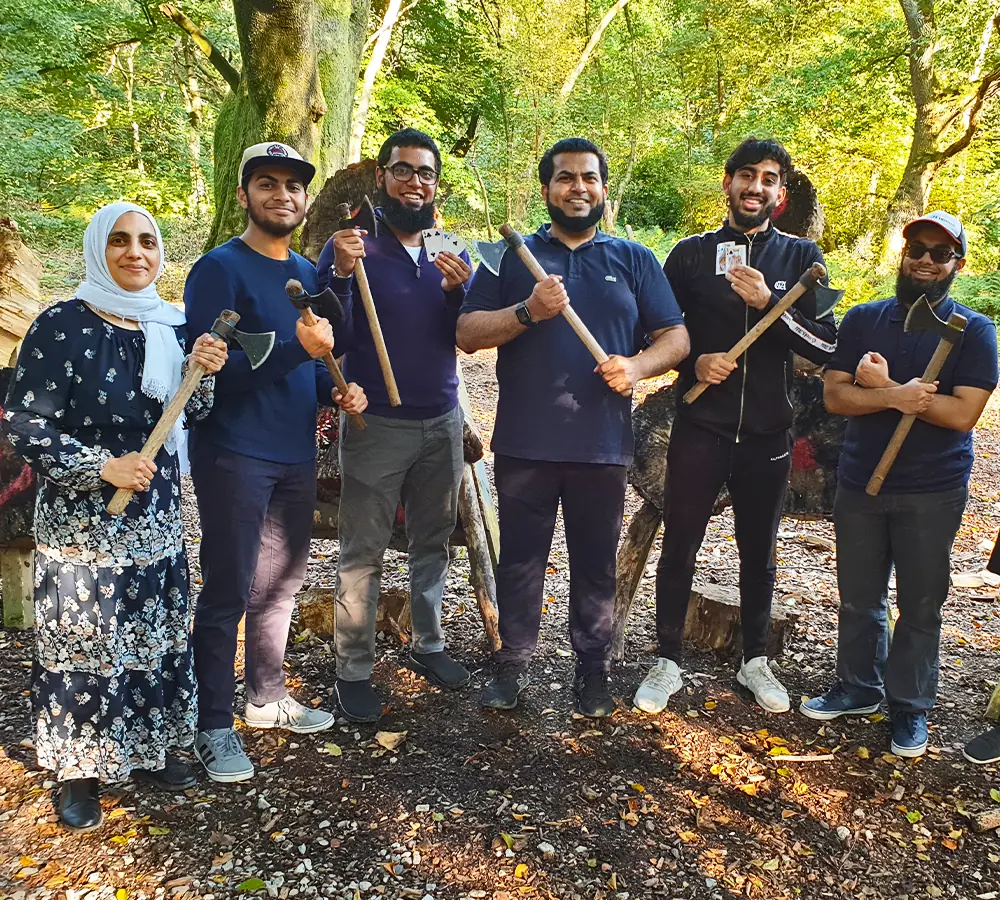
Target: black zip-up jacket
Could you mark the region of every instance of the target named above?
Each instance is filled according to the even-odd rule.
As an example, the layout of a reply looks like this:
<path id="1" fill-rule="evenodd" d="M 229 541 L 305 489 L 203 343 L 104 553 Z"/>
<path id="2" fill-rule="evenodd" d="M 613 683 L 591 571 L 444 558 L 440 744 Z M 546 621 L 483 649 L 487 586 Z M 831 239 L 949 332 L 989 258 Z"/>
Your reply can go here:
<path id="1" fill-rule="evenodd" d="M 728 351 L 768 312 L 749 307 L 722 275 L 715 275 L 717 244 L 732 241 L 747 248 L 747 265 L 762 272 L 770 289 L 773 306 L 814 262 L 824 262 L 821 250 L 813 241 L 783 233 L 770 226 L 763 232 L 749 235 L 731 228 L 727 221 L 719 230 L 685 238 L 672 249 L 663 268 L 683 313 L 691 342 L 691 354 L 679 365 L 678 398 L 695 383 L 695 362 L 700 355 Z M 710 386 L 691 406 L 678 401 L 678 415 L 737 443 L 745 435 L 776 433 L 789 428 L 792 422 L 791 390 L 793 374 L 793 351 L 820 365 L 829 360 L 836 348 L 836 326 L 832 311 L 817 320 L 815 291 L 808 291 L 737 360 L 737 368 L 722 384 Z"/>

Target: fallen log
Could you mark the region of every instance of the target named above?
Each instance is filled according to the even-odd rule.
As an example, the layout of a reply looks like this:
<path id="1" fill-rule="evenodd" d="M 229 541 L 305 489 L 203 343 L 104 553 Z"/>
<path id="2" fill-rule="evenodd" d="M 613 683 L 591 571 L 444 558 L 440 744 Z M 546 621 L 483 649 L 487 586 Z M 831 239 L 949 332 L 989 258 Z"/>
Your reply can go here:
<path id="1" fill-rule="evenodd" d="M 612 636 L 612 658 L 617 661 L 624 659 L 624 641 L 625 627 L 654 542 L 662 521 L 661 512 L 652 504 L 647 502 L 632 516 L 616 562 L 616 589 Z"/>
<path id="2" fill-rule="evenodd" d="M 466 463 L 459 494 L 459 514 L 465 526 L 465 535 L 469 552 L 470 572 L 470 583 L 473 588 L 484 627 L 492 652 L 496 652 L 501 646 L 498 630 L 498 613 L 495 578 L 490 554 L 488 541 L 476 488 L 475 474 L 472 465 Z"/>

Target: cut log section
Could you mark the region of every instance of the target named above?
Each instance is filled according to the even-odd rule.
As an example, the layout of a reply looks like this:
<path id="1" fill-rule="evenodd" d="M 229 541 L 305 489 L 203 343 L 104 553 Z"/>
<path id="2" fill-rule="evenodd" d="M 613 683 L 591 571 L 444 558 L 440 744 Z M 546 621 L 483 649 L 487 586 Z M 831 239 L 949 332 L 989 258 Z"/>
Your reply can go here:
<path id="1" fill-rule="evenodd" d="M 42 262 L 21 240 L 16 224 L 10 218 L 0 218 L 0 362 L 8 362 L 31 324 L 43 307 L 40 297 L 40 280 L 42 273 Z"/>
<path id="2" fill-rule="evenodd" d="M 304 591 L 299 596 L 299 623 L 302 630 L 308 629 L 320 638 L 329 638 L 335 636 L 335 615 L 336 591 L 329 588 L 318 588 Z M 409 641 L 412 624 L 410 614 L 410 598 L 406 589 L 394 588 L 383 592 L 379 595 L 376 622 L 376 631 L 394 635 L 404 643 Z"/>
<path id="3" fill-rule="evenodd" d="M 740 623 L 740 611 L 739 592 L 735 587 L 707 584 L 692 588 L 685 626 L 684 638 L 700 649 L 736 654 L 742 652 L 742 633 Z M 766 651 L 769 658 L 775 658 L 782 652 L 787 631 L 799 617 L 776 606 L 772 608 L 770 629 Z"/>
<path id="4" fill-rule="evenodd" d="M 0 551 L 0 574 L 2 597 L 4 627 L 13 630 L 28 630 L 34 627 L 34 609 L 33 602 L 34 580 L 34 550 L 30 548 L 5 548 Z"/>
<path id="5" fill-rule="evenodd" d="M 625 627 L 654 542 L 662 521 L 660 512 L 652 503 L 646 502 L 632 517 L 617 557 L 616 574 L 617 581 L 612 636 L 612 659 L 618 661 L 624 659 L 624 643 Z"/>

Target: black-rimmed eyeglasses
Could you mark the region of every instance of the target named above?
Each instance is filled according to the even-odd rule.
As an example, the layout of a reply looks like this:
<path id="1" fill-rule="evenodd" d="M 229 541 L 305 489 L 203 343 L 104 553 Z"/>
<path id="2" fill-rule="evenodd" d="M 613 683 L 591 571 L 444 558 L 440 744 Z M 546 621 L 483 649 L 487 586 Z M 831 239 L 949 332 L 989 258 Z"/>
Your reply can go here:
<path id="1" fill-rule="evenodd" d="M 933 262 L 940 265 L 946 264 L 953 259 L 960 258 L 959 254 L 949 247 L 939 246 L 930 247 L 918 242 L 906 244 L 905 251 L 906 256 L 912 260 L 920 260 L 925 254 L 929 253 Z"/>
<path id="2" fill-rule="evenodd" d="M 419 179 L 420 183 L 428 185 L 434 185 L 439 179 L 439 174 L 436 170 L 429 167 L 421 167 L 417 169 L 406 163 L 397 163 L 385 168 L 397 182 L 410 182 L 415 172 Z"/>

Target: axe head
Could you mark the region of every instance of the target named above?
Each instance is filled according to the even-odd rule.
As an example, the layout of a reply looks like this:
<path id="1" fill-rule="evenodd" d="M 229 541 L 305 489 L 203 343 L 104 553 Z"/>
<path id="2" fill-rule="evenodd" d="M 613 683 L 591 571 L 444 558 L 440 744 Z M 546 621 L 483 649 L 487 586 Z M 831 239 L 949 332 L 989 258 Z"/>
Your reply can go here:
<path id="1" fill-rule="evenodd" d="M 844 295 L 845 291 L 834 289 L 824 285 L 817 283 L 814 288 L 816 300 L 816 318 L 821 318 L 833 311 Z"/>
<path id="2" fill-rule="evenodd" d="M 247 355 L 253 369 L 259 367 L 268 357 L 275 343 L 275 332 L 251 333 L 240 331 L 234 327 L 239 321 L 239 315 L 233 311 L 224 310 L 213 326 L 210 333 L 215 337 L 223 340 L 228 344 L 234 340 Z"/>
<path id="3" fill-rule="evenodd" d="M 345 320 L 345 314 L 342 304 L 332 289 L 328 287 L 319 294 L 311 295 L 305 292 L 301 282 L 296 279 L 290 279 L 286 282 L 285 289 L 294 308 L 301 309 L 309 308 L 322 317 L 326 318 L 333 324 L 339 324 Z"/>
<path id="4" fill-rule="evenodd" d="M 499 276 L 500 265 L 504 254 L 509 247 L 505 239 L 501 239 L 492 243 L 481 241 L 477 241 L 475 245 L 483 265 L 491 272 L 495 275 Z"/>
<path id="5" fill-rule="evenodd" d="M 937 335 L 939 339 L 954 343 L 966 328 L 967 318 L 958 314 L 954 314 L 946 321 L 939 318 L 933 310 L 928 301 L 926 295 L 922 295 L 917 301 L 912 304 L 907 314 L 904 324 L 904 331 L 908 333 L 920 331 L 929 331 Z"/>
<path id="6" fill-rule="evenodd" d="M 336 212 L 341 229 L 356 228 L 365 230 L 372 237 L 377 237 L 379 229 L 373 206 L 368 196 L 365 194 L 356 212 L 352 214 L 349 204 L 343 203 L 337 205 Z"/>

